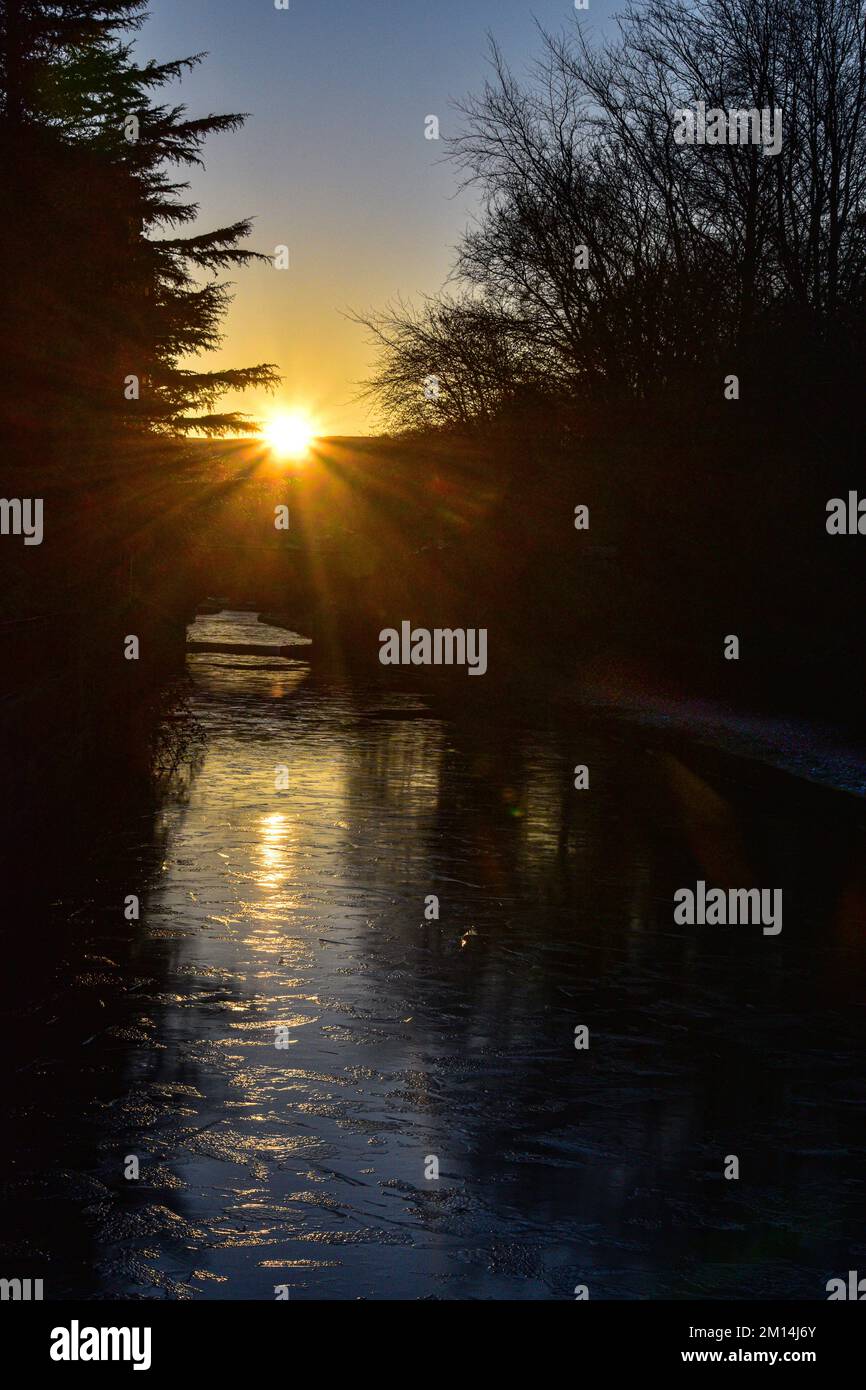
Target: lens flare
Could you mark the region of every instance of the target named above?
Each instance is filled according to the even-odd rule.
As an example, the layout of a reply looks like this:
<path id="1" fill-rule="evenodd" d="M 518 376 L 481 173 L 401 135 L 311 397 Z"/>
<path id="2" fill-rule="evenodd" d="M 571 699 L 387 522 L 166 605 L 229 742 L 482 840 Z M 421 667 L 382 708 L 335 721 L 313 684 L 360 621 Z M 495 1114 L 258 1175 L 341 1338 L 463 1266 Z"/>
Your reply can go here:
<path id="1" fill-rule="evenodd" d="M 316 437 L 316 430 L 312 419 L 306 412 L 299 410 L 275 414 L 266 424 L 262 432 L 262 436 L 275 458 L 299 460 L 306 458 Z"/>

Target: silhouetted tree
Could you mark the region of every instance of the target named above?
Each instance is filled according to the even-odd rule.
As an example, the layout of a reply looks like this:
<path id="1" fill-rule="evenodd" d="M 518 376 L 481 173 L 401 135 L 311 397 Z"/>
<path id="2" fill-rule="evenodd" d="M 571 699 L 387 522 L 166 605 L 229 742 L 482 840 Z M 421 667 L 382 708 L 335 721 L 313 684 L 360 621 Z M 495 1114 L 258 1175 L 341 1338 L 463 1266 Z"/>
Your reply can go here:
<path id="1" fill-rule="evenodd" d="M 137 64 L 123 37 L 143 22 L 143 0 L 62 0 L 5 0 L 0 7 L 0 131 L 6 196 L 0 219 L 0 250 L 17 271 L 3 342 L 16 386 L 8 423 L 33 430 L 50 421 L 67 431 L 74 420 L 85 434 L 128 428 L 172 432 L 233 433 L 252 427 L 243 415 L 213 411 L 225 391 L 276 384 L 272 365 L 211 372 L 194 371 L 186 362 L 221 342 L 219 326 L 229 298 L 229 287 L 215 278 L 220 271 L 264 258 L 242 246 L 251 229 L 247 219 L 210 232 L 179 236 L 176 228 L 195 222 L 198 208 L 182 198 L 187 185 L 171 181 L 169 167 L 201 164 L 201 148 L 208 134 L 238 129 L 245 117 L 234 114 L 187 119 L 184 106 L 159 104 L 152 94 L 200 61 L 202 54 L 165 64 Z M 139 377 L 140 400 L 124 399 L 125 378 Z"/>
<path id="2" fill-rule="evenodd" d="M 533 352 L 512 316 L 487 300 L 467 295 L 426 300 L 419 309 L 399 300 L 383 313 L 353 316 L 353 320 L 367 328 L 380 351 L 376 372 L 362 387 L 362 397 L 376 400 L 391 422 L 406 430 L 466 430 L 487 428 L 515 402 L 544 387 L 544 361 L 540 344 Z"/>
<path id="3" fill-rule="evenodd" d="M 832 338 L 861 352 L 866 250 L 866 29 L 858 0 L 689 0 L 643 0 L 626 8 L 616 40 L 594 48 L 580 22 L 565 37 L 542 33 L 543 52 L 530 81 L 520 83 L 493 44 L 490 77 L 480 93 L 461 104 L 464 126 L 450 147 L 462 179 L 480 195 L 480 213 L 459 244 L 454 275 L 461 297 L 485 304 L 485 317 L 466 317 L 454 338 L 442 329 L 454 316 L 449 298 L 379 320 L 383 366 L 371 380 L 392 419 L 402 422 L 409 399 L 413 421 L 485 419 L 498 393 L 507 401 L 516 363 L 535 360 L 553 398 L 578 400 L 657 399 L 699 367 L 765 355 L 771 338 L 795 355 Z M 782 112 L 782 150 L 770 155 L 758 143 L 680 144 L 674 139 L 675 113 L 702 100 L 707 109 Z M 449 382 L 448 400 L 437 411 L 416 404 L 427 373 Z M 489 363 L 482 406 L 471 389 L 476 352 Z M 509 352 L 499 357 L 486 354 L 490 311 Z"/>

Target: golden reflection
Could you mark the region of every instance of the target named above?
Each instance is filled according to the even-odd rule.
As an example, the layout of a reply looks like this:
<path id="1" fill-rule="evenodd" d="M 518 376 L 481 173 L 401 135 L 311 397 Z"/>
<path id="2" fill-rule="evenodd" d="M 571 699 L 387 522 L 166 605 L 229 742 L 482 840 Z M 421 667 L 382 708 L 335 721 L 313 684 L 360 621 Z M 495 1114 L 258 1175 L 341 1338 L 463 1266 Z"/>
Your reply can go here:
<path id="1" fill-rule="evenodd" d="M 256 878 L 258 885 L 271 889 L 277 889 L 286 879 L 286 852 L 289 847 L 289 819 L 283 812 L 274 812 L 259 818 L 260 833 L 256 851 L 256 859 L 265 871 Z"/>

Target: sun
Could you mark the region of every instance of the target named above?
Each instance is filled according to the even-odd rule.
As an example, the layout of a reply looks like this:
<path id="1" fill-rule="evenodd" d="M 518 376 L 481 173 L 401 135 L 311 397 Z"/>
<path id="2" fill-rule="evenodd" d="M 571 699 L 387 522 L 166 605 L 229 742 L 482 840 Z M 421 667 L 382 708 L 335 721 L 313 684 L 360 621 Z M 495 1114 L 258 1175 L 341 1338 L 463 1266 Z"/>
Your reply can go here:
<path id="1" fill-rule="evenodd" d="M 302 410 L 274 414 L 262 429 L 262 436 L 272 452 L 277 458 L 298 460 L 306 458 L 316 437 L 315 425 L 310 416 Z"/>

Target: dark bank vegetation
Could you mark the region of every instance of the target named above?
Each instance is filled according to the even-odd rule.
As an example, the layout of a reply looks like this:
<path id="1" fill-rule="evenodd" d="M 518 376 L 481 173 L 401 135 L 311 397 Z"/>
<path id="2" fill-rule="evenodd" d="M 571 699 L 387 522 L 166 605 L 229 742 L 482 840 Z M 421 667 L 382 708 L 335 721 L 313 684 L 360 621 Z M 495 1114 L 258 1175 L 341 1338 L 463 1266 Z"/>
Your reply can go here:
<path id="1" fill-rule="evenodd" d="M 866 29 L 857 0 L 648 1 L 627 7 L 616 40 L 603 47 L 586 40 L 585 16 L 563 37 L 540 33 L 538 60 L 525 78 L 513 74 L 494 45 L 485 89 L 462 104 L 450 150 L 458 175 L 479 194 L 480 212 L 457 249 L 452 280 L 441 297 L 359 316 L 379 347 L 378 365 L 366 387 L 397 431 L 488 456 L 487 476 L 503 503 L 464 556 L 465 572 L 495 573 L 502 604 L 496 611 L 529 661 L 553 650 L 577 671 L 602 649 L 626 655 L 645 671 L 741 700 L 765 697 L 772 705 L 858 711 L 865 667 L 862 625 L 863 538 L 826 534 L 827 502 L 863 485 L 863 391 L 866 356 Z M 673 113 L 701 101 L 709 108 L 782 111 L 783 144 L 775 156 L 754 145 L 677 144 Z M 741 637 L 741 662 L 723 661 L 723 636 Z M 571 518 L 578 503 L 590 507 L 590 530 L 574 531 Z"/>
<path id="2" fill-rule="evenodd" d="M 43 500 L 43 543 L 25 545 L 21 536 L 3 535 L 0 553 L 0 656 L 4 670 L 4 754 L 11 804 L 42 776 L 40 796 L 49 797 L 51 773 L 80 757 L 105 753 L 117 733 L 127 762 L 129 725 L 150 724 L 147 712 L 159 681 L 178 659 L 189 603 L 181 561 L 195 523 L 194 508 L 214 490 L 185 436 L 237 434 L 250 427 L 245 417 L 217 410 L 226 390 L 276 384 L 275 369 L 269 363 L 218 372 L 195 371 L 188 363 L 220 342 L 220 322 L 231 293 L 223 274 L 257 258 L 247 247 L 248 221 L 204 232 L 189 229 L 198 214 L 177 171 L 199 163 L 207 136 L 236 129 L 244 119 L 239 113 L 190 118 L 183 107 L 160 99 L 161 90 L 201 60 L 202 54 L 163 64 L 138 61 L 132 42 L 145 17 L 144 0 L 1 0 L 0 9 L 0 256 L 4 271 L 0 341 L 2 497 Z M 143 654 L 139 662 L 124 661 L 122 638 L 137 633 Z"/>

